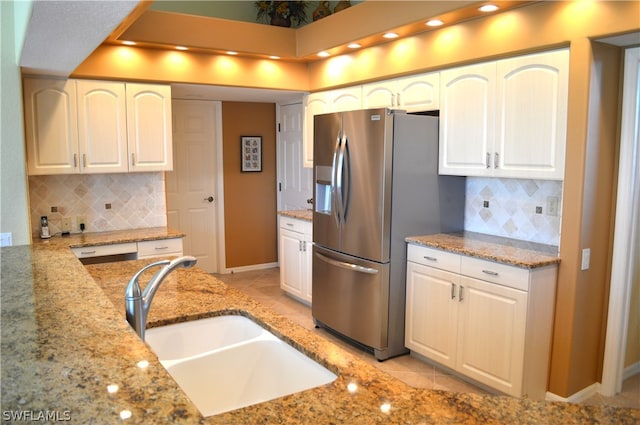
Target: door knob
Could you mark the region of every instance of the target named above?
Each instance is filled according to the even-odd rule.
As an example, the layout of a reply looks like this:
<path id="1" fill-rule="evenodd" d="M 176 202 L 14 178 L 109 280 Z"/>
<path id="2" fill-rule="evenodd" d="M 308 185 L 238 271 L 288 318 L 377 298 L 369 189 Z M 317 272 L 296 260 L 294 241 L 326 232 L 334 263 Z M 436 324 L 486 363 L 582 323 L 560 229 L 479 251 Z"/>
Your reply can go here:
<path id="1" fill-rule="evenodd" d="M 204 198 L 204 200 L 210 202 L 208 203 L 212 203 L 214 201 L 214 197 L 212 196 L 207 197 L 209 198 Z"/>

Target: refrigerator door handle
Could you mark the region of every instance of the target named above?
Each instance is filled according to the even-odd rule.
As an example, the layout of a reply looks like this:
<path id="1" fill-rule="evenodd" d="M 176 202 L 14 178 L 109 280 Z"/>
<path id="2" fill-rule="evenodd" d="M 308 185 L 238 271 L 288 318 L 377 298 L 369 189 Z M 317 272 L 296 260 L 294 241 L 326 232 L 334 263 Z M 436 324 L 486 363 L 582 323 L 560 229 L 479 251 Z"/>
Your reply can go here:
<path id="1" fill-rule="evenodd" d="M 365 267 L 350 263 L 342 261 L 335 260 L 328 257 L 322 254 L 316 252 L 315 255 L 320 259 L 332 265 L 354 271 L 359 272 L 370 274 L 377 274 L 378 270 L 377 269 Z"/>
<path id="2" fill-rule="evenodd" d="M 336 202 L 339 219 L 339 221 L 344 221 L 345 216 L 343 192 L 344 162 L 344 150 L 346 141 L 344 134 L 339 141 L 337 148 L 339 152 L 338 157 L 337 166 L 335 171 L 336 175 Z"/>
<path id="3" fill-rule="evenodd" d="M 341 149 L 342 152 L 343 164 L 342 168 L 344 172 L 344 180 L 342 183 L 341 188 L 342 196 L 341 200 L 342 206 L 342 219 L 346 222 L 347 215 L 348 211 L 349 201 L 350 175 L 350 161 L 348 139 L 346 135 L 343 137 L 343 141 Z"/>
<path id="4" fill-rule="evenodd" d="M 338 199 L 339 194 L 338 185 L 338 175 L 339 169 L 338 165 L 340 153 L 341 135 L 338 135 L 333 153 L 331 181 L 331 190 L 332 194 L 331 199 L 332 207 L 331 205 L 332 213 L 338 226 L 340 225 L 340 219 Z"/>

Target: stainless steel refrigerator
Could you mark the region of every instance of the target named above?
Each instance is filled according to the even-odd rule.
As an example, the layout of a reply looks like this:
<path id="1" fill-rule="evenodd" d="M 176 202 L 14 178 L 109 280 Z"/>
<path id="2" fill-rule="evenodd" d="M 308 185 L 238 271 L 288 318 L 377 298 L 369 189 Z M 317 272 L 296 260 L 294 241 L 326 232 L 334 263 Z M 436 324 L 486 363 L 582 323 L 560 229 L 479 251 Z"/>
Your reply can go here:
<path id="1" fill-rule="evenodd" d="M 465 177 L 438 175 L 438 117 L 412 115 L 387 109 L 371 109 L 319 115 L 314 119 L 314 188 L 312 294 L 312 313 L 316 325 L 327 328 L 372 351 L 379 361 L 408 352 L 404 346 L 406 251 L 405 236 L 460 231 L 464 223 Z"/>

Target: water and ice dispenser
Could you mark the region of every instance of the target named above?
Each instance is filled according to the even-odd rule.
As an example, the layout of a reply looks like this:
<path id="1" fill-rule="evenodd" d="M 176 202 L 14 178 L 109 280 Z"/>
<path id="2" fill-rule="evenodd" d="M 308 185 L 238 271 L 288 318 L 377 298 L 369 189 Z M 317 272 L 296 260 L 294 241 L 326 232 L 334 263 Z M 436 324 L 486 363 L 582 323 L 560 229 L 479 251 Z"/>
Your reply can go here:
<path id="1" fill-rule="evenodd" d="M 332 195 L 331 184 L 332 170 L 331 166 L 316 166 L 315 196 L 315 212 L 331 215 Z"/>

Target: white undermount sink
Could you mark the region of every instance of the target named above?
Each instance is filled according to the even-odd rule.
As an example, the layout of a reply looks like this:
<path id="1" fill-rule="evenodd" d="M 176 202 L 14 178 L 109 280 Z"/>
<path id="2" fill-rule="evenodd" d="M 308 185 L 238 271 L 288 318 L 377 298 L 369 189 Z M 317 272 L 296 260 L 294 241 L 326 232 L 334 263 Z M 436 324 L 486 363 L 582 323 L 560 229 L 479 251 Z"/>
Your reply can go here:
<path id="1" fill-rule="evenodd" d="M 162 364 L 205 417 L 263 402 L 330 383 L 336 379 L 336 375 L 278 338 L 245 316 L 232 315 L 215 317 L 170 325 L 146 330 L 146 341 L 159 358 Z"/>

